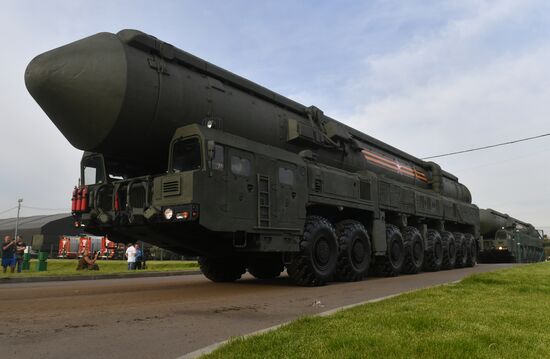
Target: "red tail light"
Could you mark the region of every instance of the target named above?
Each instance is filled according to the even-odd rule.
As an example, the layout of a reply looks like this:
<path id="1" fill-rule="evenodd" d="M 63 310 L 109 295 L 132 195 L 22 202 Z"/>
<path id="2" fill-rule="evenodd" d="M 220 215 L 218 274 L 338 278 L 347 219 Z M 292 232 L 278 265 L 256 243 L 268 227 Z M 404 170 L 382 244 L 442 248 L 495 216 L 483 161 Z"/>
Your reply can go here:
<path id="1" fill-rule="evenodd" d="M 119 191 L 115 192 L 114 206 L 115 210 L 116 211 L 120 211 L 119 197 L 118 192 Z"/>

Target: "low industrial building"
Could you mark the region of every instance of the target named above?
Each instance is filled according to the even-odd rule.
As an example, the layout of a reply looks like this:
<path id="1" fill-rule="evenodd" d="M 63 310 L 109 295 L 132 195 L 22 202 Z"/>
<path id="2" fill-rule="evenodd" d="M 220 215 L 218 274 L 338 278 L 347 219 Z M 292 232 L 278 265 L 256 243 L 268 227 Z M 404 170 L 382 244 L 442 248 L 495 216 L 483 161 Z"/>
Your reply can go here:
<path id="1" fill-rule="evenodd" d="M 44 241 L 42 246 L 42 250 L 49 253 L 51 258 L 59 250 L 59 239 L 63 236 L 72 236 L 81 234 L 81 230 L 75 227 L 73 218 L 70 213 L 60 213 L 58 214 L 23 217 L 19 217 L 18 234 L 21 235 L 27 245 L 32 245 L 32 237 L 35 235 L 43 235 Z M 8 218 L 4 219 L 0 219 L 0 235 L 3 241 L 4 236 L 9 235 L 13 236 L 15 231 L 16 222 L 16 218 Z"/>

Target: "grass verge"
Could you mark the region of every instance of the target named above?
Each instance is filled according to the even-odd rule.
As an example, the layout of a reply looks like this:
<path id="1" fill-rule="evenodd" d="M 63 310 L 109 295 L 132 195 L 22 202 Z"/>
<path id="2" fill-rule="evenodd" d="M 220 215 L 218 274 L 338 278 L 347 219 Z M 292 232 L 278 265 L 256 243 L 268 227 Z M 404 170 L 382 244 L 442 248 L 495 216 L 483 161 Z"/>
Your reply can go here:
<path id="1" fill-rule="evenodd" d="M 550 358 L 550 263 L 519 266 L 495 272 L 472 275 L 458 284 L 447 285 L 405 294 L 384 301 L 363 305 L 325 317 L 305 317 L 272 332 L 246 339 L 236 338 L 204 358 L 405 358 Z"/>
<path id="2" fill-rule="evenodd" d="M 198 263 L 195 261 L 147 261 L 147 270 L 127 271 L 127 262 L 122 260 L 100 260 L 97 262 L 100 268 L 100 271 L 76 271 L 78 261 L 69 259 L 48 259 L 48 271 L 36 272 L 36 266 L 37 260 L 32 259 L 30 266 L 30 270 L 19 273 L 8 273 L 4 274 L 0 273 L 0 279 L 9 277 L 12 278 L 46 276 L 69 276 L 92 275 L 101 275 L 122 273 L 137 274 L 144 272 L 175 271 L 184 270 L 194 270 L 198 269 Z"/>

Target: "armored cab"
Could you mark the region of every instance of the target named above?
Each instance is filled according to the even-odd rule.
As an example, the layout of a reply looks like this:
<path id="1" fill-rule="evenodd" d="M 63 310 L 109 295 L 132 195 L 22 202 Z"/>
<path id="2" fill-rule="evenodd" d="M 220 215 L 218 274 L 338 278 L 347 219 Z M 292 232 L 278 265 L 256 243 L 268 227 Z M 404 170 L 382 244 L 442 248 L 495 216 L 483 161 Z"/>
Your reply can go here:
<path id="1" fill-rule="evenodd" d="M 480 209 L 480 232 L 483 237 L 480 255 L 480 260 L 487 263 L 502 262 L 514 262 L 521 263 L 536 262 L 544 260 L 543 234 L 534 228 L 531 224 L 523 222 L 506 214 L 501 213 L 492 209 Z"/>
<path id="2" fill-rule="evenodd" d="M 203 271 L 213 280 L 235 280 L 246 270 L 261 278 L 278 276 L 285 267 L 296 284 L 319 285 L 331 280 L 357 280 L 363 278 L 371 266 L 379 273 L 387 275 L 475 265 L 479 243 L 479 210 L 472 204 L 470 191 L 453 175 L 441 169 L 436 163 L 426 162 L 330 118 L 317 108 L 300 104 L 139 31 L 125 29 L 117 34 L 100 33 L 37 56 L 28 66 L 25 77 L 28 90 L 52 121 L 75 147 L 85 151 L 82 161 L 81 185 L 73 191 L 72 209 L 77 223 L 93 233 L 107 234 L 116 241 L 143 240 L 185 254 L 200 254 Z"/>

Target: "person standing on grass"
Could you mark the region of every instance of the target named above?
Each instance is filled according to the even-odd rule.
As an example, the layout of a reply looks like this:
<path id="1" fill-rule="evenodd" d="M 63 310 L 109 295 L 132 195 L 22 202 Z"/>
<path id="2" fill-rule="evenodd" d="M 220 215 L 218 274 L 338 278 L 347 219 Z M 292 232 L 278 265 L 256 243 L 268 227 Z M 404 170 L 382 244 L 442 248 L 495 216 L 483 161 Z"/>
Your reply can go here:
<path id="1" fill-rule="evenodd" d="M 23 240 L 21 236 L 17 236 L 17 239 L 15 245 L 15 256 L 17 271 L 17 273 L 21 273 L 22 269 L 23 260 L 24 252 L 26 248 L 26 245 Z"/>
<path id="2" fill-rule="evenodd" d="M 143 254 L 143 250 L 140 248 L 139 244 L 136 243 L 135 246 L 136 254 L 135 269 L 140 270 L 142 269 Z"/>
<path id="3" fill-rule="evenodd" d="M 126 259 L 127 257 L 128 269 L 129 270 L 134 270 L 136 269 L 135 264 L 136 266 L 136 248 L 132 245 L 134 244 L 130 243 L 127 248 L 125 254 Z"/>
<path id="4" fill-rule="evenodd" d="M 8 235 L 4 237 L 4 242 L 1 247 L 2 251 L 2 261 L 3 273 L 6 273 L 8 266 L 11 270 L 11 273 L 14 273 L 15 265 L 15 241 L 13 241 L 11 236 Z"/>

